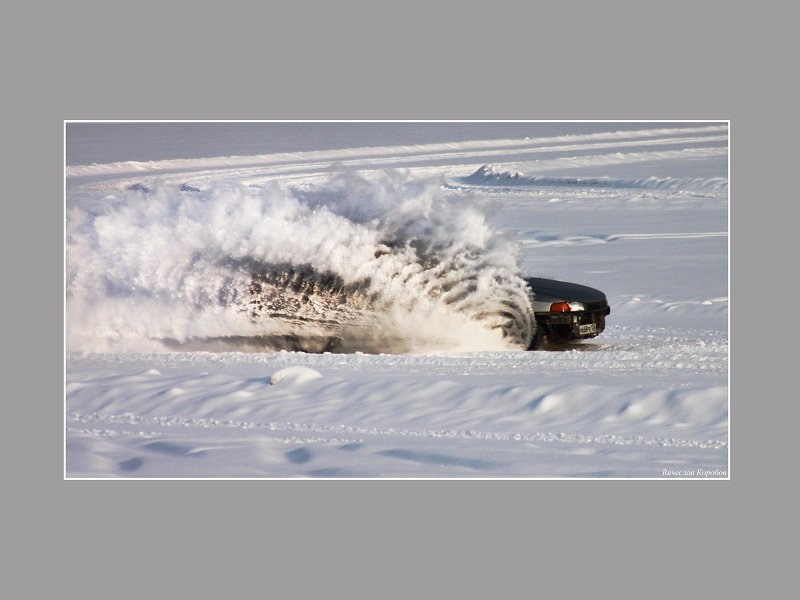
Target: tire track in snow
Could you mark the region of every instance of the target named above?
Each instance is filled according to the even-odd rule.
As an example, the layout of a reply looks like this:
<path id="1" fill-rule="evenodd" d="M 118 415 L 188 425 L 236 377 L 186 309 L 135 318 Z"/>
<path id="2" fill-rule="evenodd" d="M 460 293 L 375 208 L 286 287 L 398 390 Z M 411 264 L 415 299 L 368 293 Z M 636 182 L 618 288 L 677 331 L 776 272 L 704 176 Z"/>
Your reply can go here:
<path id="1" fill-rule="evenodd" d="M 67 166 L 65 170 L 68 187 L 140 178 L 144 175 L 150 180 L 175 181 L 185 179 L 196 185 L 220 179 L 240 179 L 253 183 L 266 179 L 311 176 L 339 170 L 399 168 L 450 165 L 469 165 L 503 157 L 503 162 L 546 159 L 542 165 L 561 160 L 590 160 L 597 163 L 599 157 L 617 157 L 610 160 L 642 160 L 643 155 L 653 154 L 660 157 L 669 152 L 696 152 L 716 156 L 727 152 L 727 128 L 698 128 L 703 135 L 680 137 L 684 130 L 657 130 L 653 136 L 625 135 L 609 138 L 613 141 L 596 141 L 595 136 L 564 136 L 526 140 L 507 140 L 366 148 L 200 159 L 176 159 L 144 162 L 130 161 L 117 163 Z M 645 152 L 621 152 L 630 148 L 649 149 Z M 602 150 L 602 154 L 579 155 Z M 668 150 L 675 146 L 684 146 L 681 150 Z"/>
<path id="2" fill-rule="evenodd" d="M 102 425 L 105 429 L 72 429 L 77 433 L 109 436 L 122 435 L 129 432 L 114 433 L 113 426 L 117 424 L 136 425 L 140 427 L 158 429 L 150 432 L 137 431 L 135 435 L 142 437 L 153 437 L 171 434 L 183 435 L 179 432 L 194 429 L 234 429 L 253 432 L 292 433 L 281 438 L 286 443 L 320 444 L 333 443 L 363 443 L 367 437 L 376 438 L 412 438 L 472 440 L 503 442 L 576 444 L 594 446 L 652 446 L 717 450 L 728 448 L 728 442 L 724 440 L 695 440 L 672 437 L 650 437 L 638 435 L 568 433 L 564 432 L 484 432 L 472 430 L 443 429 L 439 430 L 341 425 L 324 425 L 312 423 L 282 422 L 268 422 L 206 418 L 147 417 L 126 413 L 121 415 L 77 414 L 70 415 L 69 421 L 74 423 Z M 315 435 L 299 437 L 298 433 Z"/>
<path id="3" fill-rule="evenodd" d="M 520 230 L 517 235 L 530 237 L 520 238 L 519 243 L 524 247 L 569 246 L 599 244 L 628 240 L 641 241 L 660 239 L 696 239 L 728 237 L 728 232 L 685 232 L 651 233 L 602 234 L 568 235 Z"/>

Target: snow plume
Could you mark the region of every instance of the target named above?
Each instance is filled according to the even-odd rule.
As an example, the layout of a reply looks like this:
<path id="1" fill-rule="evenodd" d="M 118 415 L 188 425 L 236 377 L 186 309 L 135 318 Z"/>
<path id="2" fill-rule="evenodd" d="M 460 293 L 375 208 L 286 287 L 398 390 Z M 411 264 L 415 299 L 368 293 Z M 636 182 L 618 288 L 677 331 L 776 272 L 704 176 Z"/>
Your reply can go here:
<path id="1" fill-rule="evenodd" d="M 403 173 L 386 172 L 369 179 L 352 174 L 336 176 L 322 184 L 293 187 L 276 184 L 258 188 L 220 182 L 203 192 L 189 186 L 129 189 L 114 207 L 97 215 L 75 207 L 67 212 L 67 349 L 76 351 L 192 349 L 259 350 L 282 348 L 311 351 L 411 352 L 415 351 L 526 348 L 535 328 L 529 293 L 518 271 L 516 247 L 494 233 L 478 206 L 467 197 L 448 195 L 437 182 L 413 180 Z"/>

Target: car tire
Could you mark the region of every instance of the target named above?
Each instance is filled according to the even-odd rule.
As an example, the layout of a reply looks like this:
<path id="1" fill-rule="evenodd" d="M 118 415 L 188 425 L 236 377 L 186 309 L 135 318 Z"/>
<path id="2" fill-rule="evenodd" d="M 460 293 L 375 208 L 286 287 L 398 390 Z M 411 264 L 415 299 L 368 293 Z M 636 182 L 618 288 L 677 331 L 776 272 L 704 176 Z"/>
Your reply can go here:
<path id="1" fill-rule="evenodd" d="M 532 339 L 527 349 L 529 351 L 540 350 L 544 342 L 544 334 L 542 328 L 537 325 L 534 330 Z"/>

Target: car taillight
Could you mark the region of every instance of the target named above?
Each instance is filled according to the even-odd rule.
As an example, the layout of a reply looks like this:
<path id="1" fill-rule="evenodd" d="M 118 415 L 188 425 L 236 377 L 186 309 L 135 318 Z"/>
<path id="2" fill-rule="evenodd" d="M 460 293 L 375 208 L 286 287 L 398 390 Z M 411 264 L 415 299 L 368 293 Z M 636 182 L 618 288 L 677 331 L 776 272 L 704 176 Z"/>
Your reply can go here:
<path id="1" fill-rule="evenodd" d="M 578 311 L 582 311 L 586 309 L 585 303 L 577 302 L 560 302 L 551 304 L 550 308 L 550 312 L 561 313 L 571 312 Z"/>

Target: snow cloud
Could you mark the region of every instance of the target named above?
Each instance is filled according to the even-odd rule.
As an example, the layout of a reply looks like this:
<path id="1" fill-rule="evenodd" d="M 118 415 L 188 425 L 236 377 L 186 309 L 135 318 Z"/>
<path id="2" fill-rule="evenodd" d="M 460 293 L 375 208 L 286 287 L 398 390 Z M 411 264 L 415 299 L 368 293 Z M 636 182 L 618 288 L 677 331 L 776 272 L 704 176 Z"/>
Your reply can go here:
<path id="1" fill-rule="evenodd" d="M 123 201 L 101 212 L 72 208 L 67 215 L 67 338 L 70 351 L 157 350 L 179 344 L 260 339 L 272 345 L 284 340 L 336 338 L 342 350 L 395 351 L 441 348 L 509 348 L 526 346 L 534 326 L 528 292 L 520 275 L 516 247 L 491 229 L 480 206 L 464 195 L 448 195 L 437 181 L 412 180 L 402 172 L 386 171 L 370 177 L 342 173 L 321 183 L 298 185 L 272 183 L 258 187 L 219 182 L 208 189 L 141 184 L 125 190 Z M 253 278 L 264 275 L 258 297 L 253 299 Z M 294 316 L 277 308 L 296 305 Z M 357 289 L 358 301 L 345 296 Z M 264 310 L 253 308 L 259 300 Z"/>

